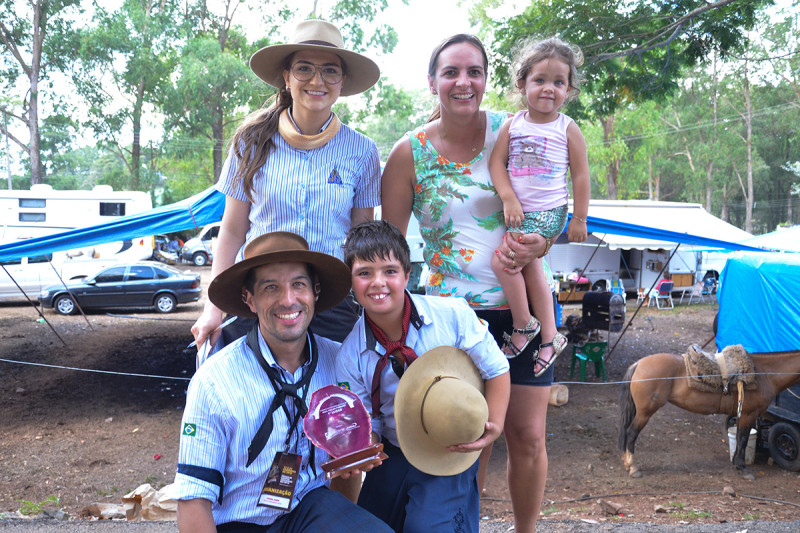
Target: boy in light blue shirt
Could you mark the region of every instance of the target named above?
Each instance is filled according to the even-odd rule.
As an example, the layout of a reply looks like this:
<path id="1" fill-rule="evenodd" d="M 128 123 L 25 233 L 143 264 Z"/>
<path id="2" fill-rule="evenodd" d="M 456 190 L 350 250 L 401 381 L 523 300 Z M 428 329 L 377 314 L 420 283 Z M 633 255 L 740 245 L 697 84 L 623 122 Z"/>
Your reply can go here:
<path id="1" fill-rule="evenodd" d="M 389 458 L 366 475 L 358 503 L 400 532 L 479 532 L 479 497 L 477 483 L 477 460 L 463 472 L 455 475 L 432 475 L 419 470 L 409 463 L 399 446 L 394 415 L 394 398 L 400 378 L 409 364 L 429 350 L 441 346 L 455 346 L 468 354 L 484 380 L 489 416 L 483 435 L 473 442 L 449 447 L 449 453 L 477 454 L 496 439 L 502 431 L 510 391 L 509 364 L 486 327 L 463 299 L 413 295 L 406 291 L 410 270 L 409 247 L 404 237 L 396 227 L 385 221 L 369 221 L 351 228 L 344 246 L 345 262 L 351 270 L 352 289 L 364 312 L 342 345 L 336 360 L 337 382 L 357 394 L 372 415 L 373 442 L 382 442 Z"/>

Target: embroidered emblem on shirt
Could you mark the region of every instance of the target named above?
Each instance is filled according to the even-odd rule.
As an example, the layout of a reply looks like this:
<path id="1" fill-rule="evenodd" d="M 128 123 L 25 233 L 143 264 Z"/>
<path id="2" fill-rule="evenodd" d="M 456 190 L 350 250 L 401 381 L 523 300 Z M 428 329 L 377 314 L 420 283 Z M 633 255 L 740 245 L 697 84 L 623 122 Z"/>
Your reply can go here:
<path id="1" fill-rule="evenodd" d="M 183 429 L 182 431 L 182 435 L 191 437 L 195 436 L 197 431 L 196 424 L 188 423 L 184 423 Z"/>
<path id="2" fill-rule="evenodd" d="M 342 184 L 341 176 L 339 174 L 336 168 L 334 168 L 330 174 L 328 178 L 328 183 L 341 184 Z"/>
<path id="3" fill-rule="evenodd" d="M 349 382 L 337 382 L 338 386 L 342 388 L 347 390 L 351 390 L 351 388 Z"/>

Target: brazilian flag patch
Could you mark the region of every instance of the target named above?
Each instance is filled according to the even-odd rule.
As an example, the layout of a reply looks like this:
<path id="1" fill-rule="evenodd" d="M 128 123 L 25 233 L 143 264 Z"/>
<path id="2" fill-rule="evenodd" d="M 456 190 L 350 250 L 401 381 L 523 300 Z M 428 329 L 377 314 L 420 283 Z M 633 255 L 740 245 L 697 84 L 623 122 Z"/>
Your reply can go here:
<path id="1" fill-rule="evenodd" d="M 349 382 L 337 382 L 338 386 L 342 388 L 347 390 L 351 390 L 351 388 Z"/>
<path id="2" fill-rule="evenodd" d="M 182 431 L 182 435 L 191 437 L 195 436 L 197 431 L 196 424 L 188 423 L 184 423 L 184 425 Z"/>

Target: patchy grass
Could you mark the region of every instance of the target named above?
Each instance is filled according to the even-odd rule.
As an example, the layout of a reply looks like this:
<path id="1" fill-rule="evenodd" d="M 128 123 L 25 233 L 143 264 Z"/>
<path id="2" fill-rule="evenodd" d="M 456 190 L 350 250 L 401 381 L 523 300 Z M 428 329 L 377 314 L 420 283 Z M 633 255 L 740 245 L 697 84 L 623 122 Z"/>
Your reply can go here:
<path id="1" fill-rule="evenodd" d="M 692 510 L 674 513 L 674 516 L 686 520 L 692 520 L 704 518 L 713 518 L 713 513 L 709 511 L 699 511 L 694 509 L 690 509 Z"/>
<path id="2" fill-rule="evenodd" d="M 19 510 L 20 514 L 31 516 L 40 515 L 49 502 L 50 503 L 59 504 L 59 498 L 54 495 L 50 495 L 46 500 L 39 502 L 24 500 L 18 500 L 22 505 Z"/>

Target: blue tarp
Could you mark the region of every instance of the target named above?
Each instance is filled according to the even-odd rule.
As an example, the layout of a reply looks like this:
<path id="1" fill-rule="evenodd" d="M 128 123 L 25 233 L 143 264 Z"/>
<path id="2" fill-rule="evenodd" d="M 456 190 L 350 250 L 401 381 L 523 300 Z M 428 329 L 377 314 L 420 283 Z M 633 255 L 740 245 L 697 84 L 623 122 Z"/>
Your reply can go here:
<path id="1" fill-rule="evenodd" d="M 735 253 L 729 258 L 720 278 L 720 288 L 718 292 L 719 311 L 716 340 L 717 348 L 721 349 L 728 345 L 741 344 L 750 352 L 774 352 L 800 349 L 800 267 L 800 254 L 786 253 Z"/>
<path id="2" fill-rule="evenodd" d="M 176 232 L 194 228 L 201 228 L 207 224 L 220 221 L 224 210 L 225 196 L 212 187 L 183 201 L 133 215 L 118 218 L 103 224 L 21 241 L 0 246 L 0 261 L 7 261 L 50 253 L 57 251 L 68 250 L 151 235 Z"/>
<path id="3" fill-rule="evenodd" d="M 175 232 L 203 226 L 221 220 L 226 198 L 212 187 L 186 200 L 134 215 L 119 218 L 107 223 L 13 243 L 0 246 L 0 261 L 6 261 L 60 251 L 79 248 L 155 234 Z M 762 251 L 762 249 L 742 244 L 718 240 L 702 233 L 702 228 L 695 234 L 677 232 L 618 221 L 590 216 L 586 218 L 588 232 L 630 236 L 639 238 L 703 246 L 716 249 Z"/>

